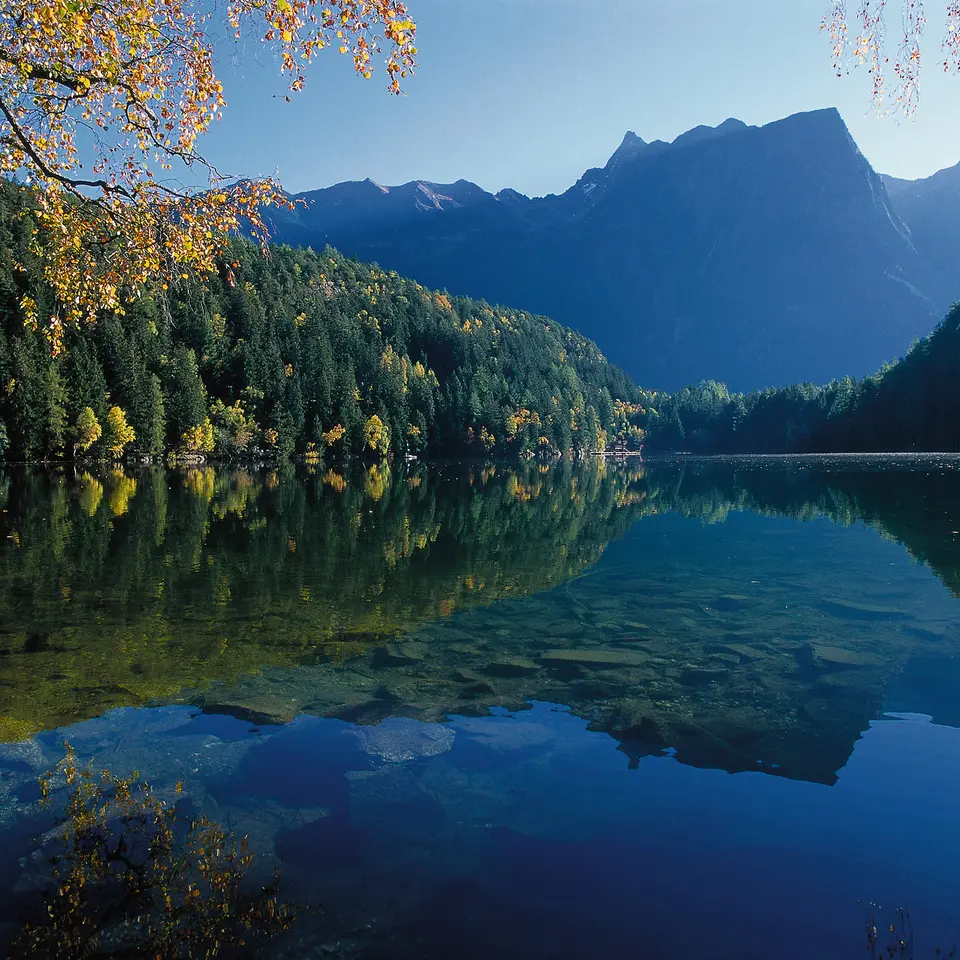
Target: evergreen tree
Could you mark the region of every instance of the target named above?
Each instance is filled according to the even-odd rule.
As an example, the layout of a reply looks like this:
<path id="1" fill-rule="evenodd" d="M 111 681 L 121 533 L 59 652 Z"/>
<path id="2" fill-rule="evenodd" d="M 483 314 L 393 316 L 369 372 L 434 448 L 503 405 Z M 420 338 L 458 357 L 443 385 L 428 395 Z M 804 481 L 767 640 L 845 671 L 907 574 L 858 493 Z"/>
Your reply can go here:
<path id="1" fill-rule="evenodd" d="M 205 388 L 201 379 L 196 355 L 193 349 L 181 344 L 175 347 L 164 368 L 163 408 L 166 414 L 169 446 L 174 447 L 178 445 L 187 431 L 201 424 L 207 416 L 207 401 Z"/>

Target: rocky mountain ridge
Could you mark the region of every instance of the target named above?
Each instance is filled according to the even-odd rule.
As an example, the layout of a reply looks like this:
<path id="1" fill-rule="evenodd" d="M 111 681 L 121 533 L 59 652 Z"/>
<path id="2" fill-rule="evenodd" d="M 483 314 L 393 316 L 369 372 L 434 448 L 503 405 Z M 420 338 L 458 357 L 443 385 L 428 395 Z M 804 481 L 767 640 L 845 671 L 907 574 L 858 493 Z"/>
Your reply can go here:
<path id="1" fill-rule="evenodd" d="M 427 284 L 547 314 L 587 335 L 643 385 L 664 390 L 709 377 L 746 389 L 868 373 L 904 352 L 913 338 L 928 333 L 958 293 L 949 251 L 931 252 L 931 244 L 901 218 L 903 191 L 884 182 L 860 152 L 836 109 L 800 114 L 756 128 L 731 118 L 717 127 L 696 127 L 669 143 L 650 143 L 630 131 L 604 166 L 589 170 L 565 193 L 532 199 L 510 189 L 493 194 L 466 180 L 444 185 L 419 180 L 391 188 L 368 181 L 346 183 L 300 195 L 304 206 L 274 218 L 279 241 L 317 247 L 327 243 Z"/>

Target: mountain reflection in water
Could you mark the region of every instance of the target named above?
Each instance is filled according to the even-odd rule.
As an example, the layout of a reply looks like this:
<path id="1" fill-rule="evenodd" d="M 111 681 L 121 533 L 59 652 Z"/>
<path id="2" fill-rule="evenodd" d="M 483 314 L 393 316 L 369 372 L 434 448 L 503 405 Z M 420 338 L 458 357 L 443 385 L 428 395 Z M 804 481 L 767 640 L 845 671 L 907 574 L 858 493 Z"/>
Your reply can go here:
<path id="1" fill-rule="evenodd" d="M 798 779 L 833 784 L 859 736 L 884 708 L 921 709 L 949 724 L 960 687 L 953 665 L 960 634 L 960 479 L 954 458 L 770 458 L 508 466 L 469 464 L 293 470 L 9 470 L 0 481 L 0 740 L 14 741 L 122 706 L 187 703 L 264 724 L 310 713 L 369 726 L 396 716 L 431 721 L 525 707 L 531 699 L 563 704 L 614 738 L 632 761 L 670 748 L 681 762 L 731 771 L 758 770 Z M 928 564 L 947 590 L 909 558 Z"/>

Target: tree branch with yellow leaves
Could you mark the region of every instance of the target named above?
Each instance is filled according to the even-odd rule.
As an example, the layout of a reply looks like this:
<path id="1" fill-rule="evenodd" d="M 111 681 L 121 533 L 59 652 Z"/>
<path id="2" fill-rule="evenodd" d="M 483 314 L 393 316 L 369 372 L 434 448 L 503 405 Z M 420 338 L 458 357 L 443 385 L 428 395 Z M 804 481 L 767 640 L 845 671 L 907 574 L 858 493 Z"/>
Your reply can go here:
<path id="1" fill-rule="evenodd" d="M 924 0 L 856 0 L 856 7 L 845 0 L 833 0 L 820 28 L 831 38 L 833 65 L 838 76 L 853 67 L 865 66 L 871 76 L 873 102 L 879 113 L 900 113 L 910 118 L 916 110 L 920 93 L 921 41 L 928 23 L 924 8 Z M 940 63 L 945 72 L 960 71 L 960 0 L 950 0 L 946 5 Z M 888 36 L 891 7 L 900 9 L 900 28 L 892 41 Z"/>
<path id="2" fill-rule="evenodd" d="M 234 181 L 220 173 L 202 156 L 197 144 L 225 107 L 222 83 L 216 78 L 209 28 L 217 11 L 194 0 L 4 0 L 0 4 L 0 175 L 19 177 L 32 188 L 37 227 L 33 243 L 59 303 L 52 317 L 40 318 L 30 297 L 22 303 L 28 325 L 42 326 L 55 353 L 62 350 L 65 326 L 93 321 L 103 311 L 123 312 L 123 305 L 179 278 L 215 272 L 230 235 L 245 225 L 264 244 L 268 238 L 262 208 L 290 203 L 273 178 Z M 324 47 L 334 46 L 351 57 L 356 73 L 369 79 L 377 57 L 382 55 L 390 92 L 396 94 L 416 66 L 416 28 L 401 0 L 232 0 L 223 15 L 238 39 L 250 27 L 264 44 L 275 46 L 292 92 L 304 88 L 306 67 Z M 201 190 L 174 189 L 159 179 L 177 166 L 203 168 L 209 181 Z"/>

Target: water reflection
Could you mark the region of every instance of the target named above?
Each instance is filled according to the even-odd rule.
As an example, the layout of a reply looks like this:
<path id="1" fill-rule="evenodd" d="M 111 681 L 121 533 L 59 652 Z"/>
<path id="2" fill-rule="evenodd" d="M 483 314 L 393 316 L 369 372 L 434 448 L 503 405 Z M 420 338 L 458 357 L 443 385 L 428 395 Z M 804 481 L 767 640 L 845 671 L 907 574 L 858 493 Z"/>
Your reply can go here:
<path id="1" fill-rule="evenodd" d="M 100 714 L 109 707 L 169 700 L 185 687 L 202 687 L 213 679 L 232 680 L 270 665 L 349 660 L 388 638 L 472 605 L 543 590 L 585 570 L 641 514 L 630 491 L 641 475 L 593 465 L 587 469 L 485 466 L 406 471 L 383 465 L 341 473 L 213 470 L 62 473 L 31 471 L 7 474 L 0 485 L 0 739 L 19 739 L 41 729 Z"/>
<path id="2" fill-rule="evenodd" d="M 913 710 L 928 703 L 940 722 L 951 722 L 957 688 L 951 666 L 960 632 L 955 598 L 909 557 L 926 563 L 954 595 L 960 590 L 960 481 L 954 460 L 829 459 L 651 462 L 642 468 L 611 464 L 482 465 L 272 472 L 215 470 L 7 474 L 3 480 L 3 543 L 0 560 L 0 738 L 11 740 L 127 704 L 186 702 L 262 724 L 286 722 L 307 712 L 369 726 L 395 717 L 431 721 L 525 707 L 531 699 L 564 704 L 616 739 L 632 763 L 667 749 L 687 764 L 833 783 L 860 734 L 884 707 Z"/>
<path id="3" fill-rule="evenodd" d="M 325 906 L 319 916 L 302 916 L 287 941 L 257 944 L 253 956 L 387 958 L 632 956 L 641 942 L 645 958 L 696 957 L 707 951 L 723 957 L 843 960 L 863 950 L 861 897 L 910 905 L 919 924 L 918 957 L 957 941 L 955 795 L 960 784 L 960 731 L 921 720 L 872 722 L 835 787 L 752 774 L 733 777 L 650 756 L 628 771 L 605 735 L 587 731 L 585 722 L 557 705 L 534 703 L 522 714 L 451 718 L 444 726 L 396 718 L 368 728 L 308 716 L 252 734 L 247 723 L 177 707 L 117 711 L 69 730 L 78 752 L 124 774 L 136 769 L 166 796 L 182 780 L 185 802 L 250 837 L 257 875 L 268 879 L 275 861 L 281 862 L 287 896 Z M 29 840 L 3 828 L 30 814 L 30 782 L 61 755 L 58 732 L 21 744 L 0 745 L 0 885 L 0 944 L 15 925 L 3 927 L 32 903 L 47 864 L 29 855 Z"/>

